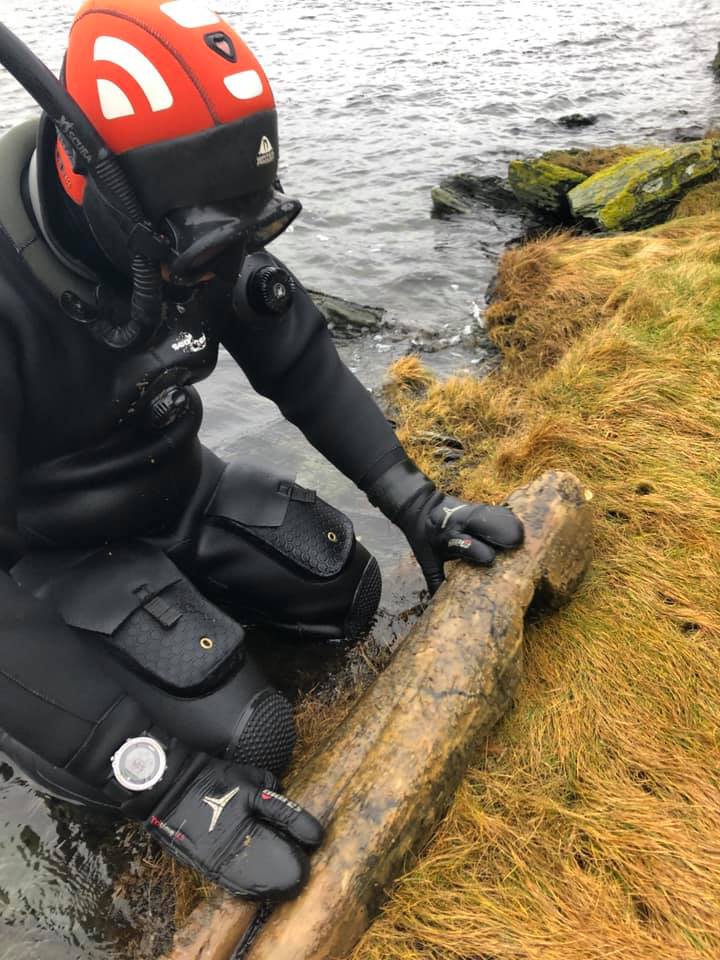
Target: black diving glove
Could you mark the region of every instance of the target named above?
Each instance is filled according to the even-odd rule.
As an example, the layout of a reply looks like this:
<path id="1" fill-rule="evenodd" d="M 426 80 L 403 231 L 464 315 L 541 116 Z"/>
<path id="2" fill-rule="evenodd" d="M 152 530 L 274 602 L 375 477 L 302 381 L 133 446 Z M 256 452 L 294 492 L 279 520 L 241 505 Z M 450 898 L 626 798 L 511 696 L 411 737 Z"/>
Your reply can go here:
<path id="1" fill-rule="evenodd" d="M 309 872 L 308 856 L 303 848 L 311 850 L 320 846 L 324 829 L 312 815 L 278 792 L 278 782 L 272 774 L 253 767 L 236 765 L 202 756 L 193 759 L 179 782 L 166 794 L 145 823 L 147 829 L 176 859 L 200 872 L 233 894 L 244 898 L 279 901 L 293 899 L 306 883 Z"/>
<path id="2" fill-rule="evenodd" d="M 444 580 L 444 562 L 460 558 L 481 565 L 492 565 L 498 549 L 511 549 L 523 544 L 523 526 L 508 508 L 466 503 L 442 493 L 408 458 L 388 468 L 366 491 L 370 502 L 381 509 L 388 518 L 402 529 L 422 569 L 431 595 L 435 593 Z"/>

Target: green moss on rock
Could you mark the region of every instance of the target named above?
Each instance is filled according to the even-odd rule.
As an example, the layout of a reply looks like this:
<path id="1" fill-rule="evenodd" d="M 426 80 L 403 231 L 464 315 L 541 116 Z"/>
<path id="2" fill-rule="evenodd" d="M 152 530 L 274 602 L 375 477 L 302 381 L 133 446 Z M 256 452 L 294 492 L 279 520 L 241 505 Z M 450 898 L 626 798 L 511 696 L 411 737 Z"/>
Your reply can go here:
<path id="1" fill-rule="evenodd" d="M 518 199 L 530 206 L 561 216 L 567 214 L 567 195 L 569 190 L 586 180 L 586 175 L 540 158 L 528 160 L 514 160 L 509 165 L 508 181 L 513 192 Z"/>
<path id="2" fill-rule="evenodd" d="M 593 221 L 603 229 L 612 230 L 640 228 L 661 221 L 689 190 L 716 177 L 719 169 L 720 147 L 716 141 L 703 140 L 666 148 L 654 148 L 623 160 L 611 167 L 595 174 L 570 190 L 568 197 L 572 214 L 575 218 Z"/>

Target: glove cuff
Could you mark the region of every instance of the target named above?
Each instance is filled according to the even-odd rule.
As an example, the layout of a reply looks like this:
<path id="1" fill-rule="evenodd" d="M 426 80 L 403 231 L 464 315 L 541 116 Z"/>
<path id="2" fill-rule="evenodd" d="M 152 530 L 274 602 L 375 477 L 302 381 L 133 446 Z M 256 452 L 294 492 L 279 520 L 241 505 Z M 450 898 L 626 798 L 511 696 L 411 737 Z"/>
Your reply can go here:
<path id="1" fill-rule="evenodd" d="M 366 491 L 370 503 L 379 508 L 388 519 L 395 523 L 413 505 L 418 501 L 426 502 L 436 491 L 435 485 L 426 475 L 422 473 L 408 457 L 387 469 Z"/>

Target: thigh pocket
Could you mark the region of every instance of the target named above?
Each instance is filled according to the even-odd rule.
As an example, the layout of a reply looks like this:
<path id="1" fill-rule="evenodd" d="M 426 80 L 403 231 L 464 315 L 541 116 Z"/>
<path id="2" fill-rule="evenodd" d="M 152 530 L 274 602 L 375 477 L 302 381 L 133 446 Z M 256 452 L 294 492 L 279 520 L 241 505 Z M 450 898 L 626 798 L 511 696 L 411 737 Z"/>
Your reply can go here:
<path id="1" fill-rule="evenodd" d="M 35 590 L 36 595 L 54 604 L 68 625 L 103 637 L 114 653 L 132 669 L 173 693 L 191 697 L 209 689 L 240 663 L 243 656 L 243 630 L 238 624 L 205 599 L 162 552 L 142 542 L 105 548 L 86 556 L 78 563 L 55 573 Z"/>
<path id="2" fill-rule="evenodd" d="M 350 558 L 354 543 L 354 530 L 351 521 L 342 513 L 318 497 L 316 493 L 263 469 L 236 463 L 228 468 L 205 514 L 210 523 L 243 533 L 302 572 L 329 579 L 341 573 Z"/>

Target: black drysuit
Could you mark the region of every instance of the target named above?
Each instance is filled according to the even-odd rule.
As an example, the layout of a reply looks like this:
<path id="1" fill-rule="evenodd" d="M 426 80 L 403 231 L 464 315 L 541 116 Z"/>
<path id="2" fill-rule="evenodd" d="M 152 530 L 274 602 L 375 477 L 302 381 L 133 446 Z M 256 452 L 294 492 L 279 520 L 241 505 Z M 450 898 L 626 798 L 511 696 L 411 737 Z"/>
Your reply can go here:
<path id="1" fill-rule="evenodd" d="M 405 456 L 394 433 L 366 390 L 341 362 L 320 313 L 300 286 L 288 312 L 280 317 L 258 314 L 242 298 L 243 285 L 259 266 L 276 263 L 265 251 L 247 259 L 240 281 L 240 306 L 232 307 L 230 290 L 214 281 L 198 289 L 173 328 L 164 328 L 145 351 L 115 352 L 95 340 L 83 324 L 72 319 L 27 264 L 43 241 L 37 234 L 12 238 L 4 228 L 0 240 L 0 725 L 5 736 L 0 745 L 22 761 L 24 751 L 99 788 L 108 779 L 110 754 L 127 738 L 150 728 L 154 719 L 146 703 L 139 703 L 107 665 L 109 654 L 94 634 L 70 628 L 52 604 L 35 598 L 10 572 L 24 555 L 46 555 L 67 547 L 80 551 L 142 539 L 161 545 L 204 593 L 236 589 L 243 576 L 250 577 L 249 600 L 238 605 L 282 623 L 311 625 L 324 596 L 319 578 L 309 577 L 313 614 L 303 610 L 267 610 L 273 596 L 252 581 L 254 560 L 242 557 L 245 542 L 218 526 L 203 524 L 207 502 L 229 471 L 198 443 L 203 408 L 192 384 L 212 374 L 220 344 L 231 353 L 259 394 L 269 397 L 323 455 L 362 487 Z M 243 521 L 242 484 L 224 495 Z M 168 398 L 181 404 L 180 416 L 165 416 Z M 344 559 L 352 565 L 352 531 Z M 274 596 L 282 608 L 283 589 Z"/>

